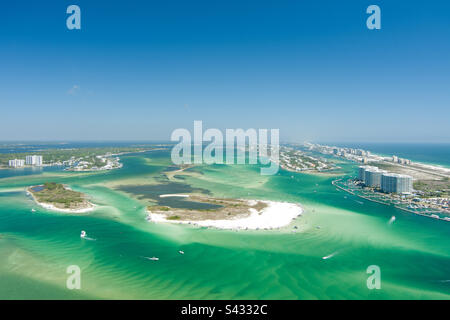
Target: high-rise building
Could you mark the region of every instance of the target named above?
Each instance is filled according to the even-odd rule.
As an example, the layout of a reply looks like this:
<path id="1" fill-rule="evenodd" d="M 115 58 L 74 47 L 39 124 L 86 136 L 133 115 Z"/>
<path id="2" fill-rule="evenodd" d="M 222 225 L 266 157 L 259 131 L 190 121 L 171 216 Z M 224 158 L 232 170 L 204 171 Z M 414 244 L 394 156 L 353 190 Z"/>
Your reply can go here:
<path id="1" fill-rule="evenodd" d="M 364 176 L 364 183 L 365 185 L 370 187 L 379 188 L 381 185 L 381 178 L 382 174 L 386 172 L 386 171 L 378 169 L 377 167 L 370 167 L 365 169 Z"/>
<path id="2" fill-rule="evenodd" d="M 30 155 L 26 156 L 26 163 L 27 165 L 42 166 L 43 162 L 43 157 L 39 155 Z"/>
<path id="3" fill-rule="evenodd" d="M 42 166 L 43 162 L 43 156 L 37 155 L 35 157 L 35 161 L 34 165 L 37 166 Z"/>
<path id="4" fill-rule="evenodd" d="M 372 166 L 362 165 L 364 166 L 359 166 L 358 171 L 358 180 L 365 181 L 365 172 L 366 170 L 372 168 L 376 168 Z"/>
<path id="5" fill-rule="evenodd" d="M 383 192 L 392 193 L 411 193 L 413 189 L 412 184 L 413 178 L 408 175 L 397 174 L 393 173 L 383 173 L 381 183 L 381 188 Z"/>
<path id="6" fill-rule="evenodd" d="M 9 166 L 12 167 L 16 168 L 19 167 L 23 167 L 25 164 L 25 160 L 21 159 L 16 159 L 12 160 L 9 160 Z"/>

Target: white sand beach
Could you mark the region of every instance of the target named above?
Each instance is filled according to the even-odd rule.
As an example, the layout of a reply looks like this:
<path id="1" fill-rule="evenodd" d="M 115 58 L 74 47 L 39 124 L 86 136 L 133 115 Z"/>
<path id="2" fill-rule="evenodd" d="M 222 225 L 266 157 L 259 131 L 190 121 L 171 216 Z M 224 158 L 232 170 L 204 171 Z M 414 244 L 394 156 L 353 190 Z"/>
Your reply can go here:
<path id="1" fill-rule="evenodd" d="M 183 194 L 164 194 L 159 196 L 160 198 L 173 197 L 187 197 L 185 198 L 189 197 L 189 195 Z"/>
<path id="2" fill-rule="evenodd" d="M 51 204 L 47 203 L 42 203 L 35 200 L 36 203 L 40 206 L 46 209 L 60 212 L 71 213 L 84 213 L 92 211 L 95 209 L 96 205 L 90 203 L 90 207 L 79 209 L 67 209 L 59 208 Z"/>
<path id="3" fill-rule="evenodd" d="M 251 213 L 249 217 L 218 220 L 209 219 L 211 220 L 192 221 L 180 220 L 168 220 L 164 214 L 158 214 L 148 211 L 149 219 L 154 222 L 189 224 L 205 227 L 213 227 L 221 229 L 242 229 L 246 230 L 271 229 L 284 227 L 290 224 L 292 220 L 303 213 L 303 210 L 301 206 L 297 204 L 284 202 L 266 201 L 260 201 L 267 204 L 267 207 L 260 212 L 254 209 L 250 209 Z M 255 202 L 255 200 L 249 200 L 250 205 Z"/>

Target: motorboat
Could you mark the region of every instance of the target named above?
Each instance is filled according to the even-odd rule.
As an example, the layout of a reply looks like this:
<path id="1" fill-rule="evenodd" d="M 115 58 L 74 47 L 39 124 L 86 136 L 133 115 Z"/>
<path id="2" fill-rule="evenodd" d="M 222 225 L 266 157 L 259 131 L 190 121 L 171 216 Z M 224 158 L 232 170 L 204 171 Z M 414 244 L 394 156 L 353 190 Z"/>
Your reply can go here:
<path id="1" fill-rule="evenodd" d="M 153 261 L 157 261 L 160 259 L 157 257 L 146 257 L 146 259 Z"/>

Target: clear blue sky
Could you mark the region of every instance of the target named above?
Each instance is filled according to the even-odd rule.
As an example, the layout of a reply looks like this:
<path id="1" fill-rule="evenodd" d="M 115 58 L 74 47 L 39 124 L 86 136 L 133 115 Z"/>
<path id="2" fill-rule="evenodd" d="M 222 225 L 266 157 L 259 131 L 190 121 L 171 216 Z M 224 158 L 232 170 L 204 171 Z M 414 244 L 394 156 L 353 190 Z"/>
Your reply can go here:
<path id="1" fill-rule="evenodd" d="M 361 141 L 450 142 L 450 1 L 260 1 L 233 0 L 109 1 L 60 0 L 56 1 L 4 1 L 0 7 L 0 140 L 168 140 L 173 129 L 183 127 L 192 130 L 193 120 L 203 120 L 205 127 L 228 128 L 279 128 L 283 141 Z M 366 29 L 366 7 L 374 3 L 381 7 L 382 30 Z M 81 7 L 82 29 L 70 31 L 66 27 L 66 9 L 72 3 Z"/>

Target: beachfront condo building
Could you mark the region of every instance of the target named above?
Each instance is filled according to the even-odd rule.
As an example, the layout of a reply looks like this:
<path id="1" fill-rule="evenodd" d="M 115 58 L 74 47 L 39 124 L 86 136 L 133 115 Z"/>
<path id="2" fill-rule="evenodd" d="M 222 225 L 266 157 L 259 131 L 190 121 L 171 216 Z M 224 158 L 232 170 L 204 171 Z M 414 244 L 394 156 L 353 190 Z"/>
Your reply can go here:
<path id="1" fill-rule="evenodd" d="M 16 168 L 19 167 L 23 167 L 25 164 L 25 160 L 21 159 L 16 159 L 12 160 L 9 160 L 9 166 L 12 167 Z"/>
<path id="2" fill-rule="evenodd" d="M 388 193 L 411 193 L 413 189 L 412 184 L 413 178 L 408 175 L 397 174 L 393 173 L 383 173 L 381 180 L 381 191 Z"/>
<path id="3" fill-rule="evenodd" d="M 26 156 L 26 163 L 27 165 L 42 166 L 43 161 L 43 157 L 39 155 L 28 155 L 30 156 Z"/>
<path id="4" fill-rule="evenodd" d="M 364 182 L 365 185 L 369 187 L 380 188 L 381 186 L 381 178 L 382 174 L 386 172 L 387 171 L 385 171 L 373 166 L 360 166 L 358 170 L 358 179 Z"/>
<path id="5" fill-rule="evenodd" d="M 365 178 L 364 182 L 366 186 L 377 188 L 381 187 L 381 178 L 382 174 L 386 171 L 381 170 L 377 168 L 376 169 L 370 168 L 372 169 L 367 169 L 365 172 Z"/>
<path id="6" fill-rule="evenodd" d="M 358 180 L 365 181 L 365 174 L 366 170 L 372 169 L 377 170 L 378 168 L 373 166 L 365 165 L 363 166 L 359 166 L 358 171 Z"/>

